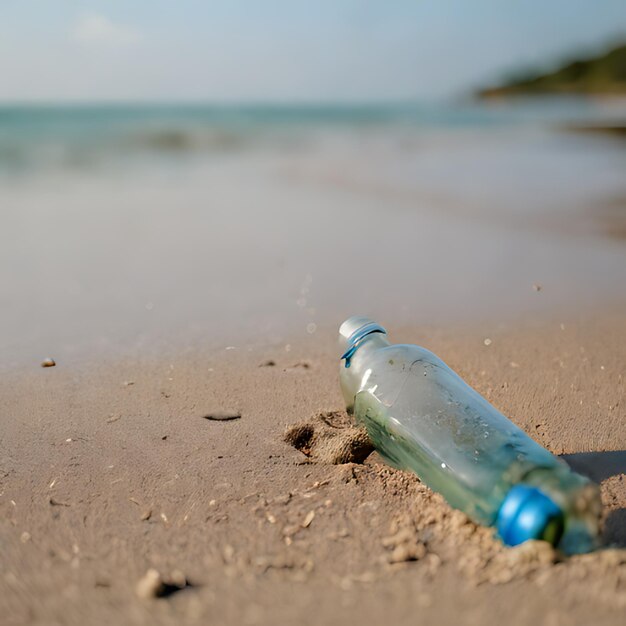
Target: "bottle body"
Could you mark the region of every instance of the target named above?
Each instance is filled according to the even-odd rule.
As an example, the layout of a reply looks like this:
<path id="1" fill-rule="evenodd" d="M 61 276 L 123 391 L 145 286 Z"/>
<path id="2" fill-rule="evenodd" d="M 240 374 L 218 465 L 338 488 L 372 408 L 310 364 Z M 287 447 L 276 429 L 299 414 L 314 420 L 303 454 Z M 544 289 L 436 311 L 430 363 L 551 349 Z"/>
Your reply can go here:
<path id="1" fill-rule="evenodd" d="M 415 472 L 425 484 L 444 496 L 450 505 L 463 511 L 477 523 L 495 525 L 512 488 L 519 485 L 537 488 L 563 512 L 564 527 L 557 531 L 544 529 L 541 537 L 559 543 L 566 552 L 582 552 L 593 548 L 598 538 L 599 490 L 590 481 L 572 472 L 566 464 L 534 441 L 466 383 L 440 359 L 429 351 L 414 345 L 390 345 L 382 335 L 364 339 L 354 354 L 349 369 L 342 365 L 341 382 L 348 407 L 353 409 L 356 421 L 365 425 L 374 445 L 386 461 L 398 468 Z"/>

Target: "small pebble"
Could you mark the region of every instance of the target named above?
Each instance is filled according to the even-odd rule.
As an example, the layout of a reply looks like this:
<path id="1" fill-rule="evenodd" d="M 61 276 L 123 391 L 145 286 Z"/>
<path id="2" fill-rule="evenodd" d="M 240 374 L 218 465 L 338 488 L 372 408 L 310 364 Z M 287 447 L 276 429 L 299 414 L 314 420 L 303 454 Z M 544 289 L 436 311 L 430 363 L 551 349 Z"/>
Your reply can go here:
<path id="1" fill-rule="evenodd" d="M 485 338 L 483 343 L 484 343 L 485 346 L 487 346 L 491 345 L 492 341 L 490 338 Z"/>
<path id="2" fill-rule="evenodd" d="M 27 543 L 31 538 L 31 534 L 26 531 L 25 531 L 21 534 L 20 541 L 23 543 Z"/>
<path id="3" fill-rule="evenodd" d="M 534 286 L 533 287 L 534 291 L 538 292 L 542 290 L 542 285 L 537 283 L 532 285 Z"/>
<path id="4" fill-rule="evenodd" d="M 152 510 L 151 509 L 147 509 L 142 513 L 140 518 L 142 522 L 143 521 L 146 521 L 150 519 L 152 514 Z"/>
<path id="5" fill-rule="evenodd" d="M 53 367 L 57 364 L 56 363 L 52 358 L 49 357 L 44 359 L 41 363 L 41 367 Z"/>
<path id="6" fill-rule="evenodd" d="M 407 544 L 403 544 L 396 546 L 389 556 L 388 561 L 392 564 L 410 561 L 414 561 L 424 557 L 426 553 L 426 549 L 423 543 L 418 543 L 413 545 Z"/>
<path id="7" fill-rule="evenodd" d="M 288 493 L 286 494 L 280 495 L 276 497 L 273 499 L 273 503 L 278 504 L 284 505 L 288 504 L 292 497 L 292 493 Z"/>
<path id="8" fill-rule="evenodd" d="M 315 516 L 315 511 L 311 510 L 306 516 L 303 521 L 301 525 L 304 529 L 305 528 L 309 527 L 313 520 Z"/>
<path id="9" fill-rule="evenodd" d="M 70 505 L 66 503 L 57 500 L 53 497 L 49 497 L 49 504 L 52 506 L 60 506 L 69 507 Z"/>
<path id="10" fill-rule="evenodd" d="M 181 570 L 175 569 L 171 573 L 169 578 L 167 582 L 168 585 L 176 587 L 180 589 L 185 588 L 188 584 L 186 577 Z"/>
<path id="11" fill-rule="evenodd" d="M 239 419 L 241 418 L 241 413 L 237 411 L 217 411 L 201 416 L 205 419 L 213 421 L 227 421 Z"/>
<path id="12" fill-rule="evenodd" d="M 165 587 L 161 576 L 156 569 L 151 568 L 146 573 L 138 582 L 135 589 L 138 597 L 142 599 L 151 599 L 159 597 L 163 594 Z"/>

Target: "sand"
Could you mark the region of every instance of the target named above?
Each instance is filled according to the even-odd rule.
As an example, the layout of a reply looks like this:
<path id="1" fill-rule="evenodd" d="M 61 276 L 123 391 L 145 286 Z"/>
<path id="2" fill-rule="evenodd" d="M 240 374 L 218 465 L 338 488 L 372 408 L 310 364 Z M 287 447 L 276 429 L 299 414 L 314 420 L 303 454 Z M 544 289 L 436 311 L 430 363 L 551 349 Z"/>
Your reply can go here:
<path id="1" fill-rule="evenodd" d="M 289 124 L 281 133 L 261 120 L 242 145 L 201 150 L 111 151 L 109 141 L 79 152 L 49 151 L 44 132 L 32 166 L 3 177 L 0 202 L 0 624 L 58 624 L 457 623 L 621 624 L 626 607 L 626 423 L 623 404 L 626 321 L 623 143 L 600 134 L 568 133 L 532 122 L 523 124 L 415 125 Z M 337 327 L 345 317 L 365 313 L 388 327 L 392 341 L 414 341 L 436 352 L 531 436 L 601 483 L 606 510 L 606 551 L 566 560 L 542 543 L 505 551 L 489 529 L 476 527 L 410 475 L 386 467 L 364 440 L 356 451 L 342 429 L 336 447 L 324 449 L 326 423 L 346 424 L 338 382 Z M 285 441 L 285 432 L 299 423 L 313 424 L 315 436 L 296 438 L 300 451 Z"/>
<path id="2" fill-rule="evenodd" d="M 601 483 L 606 512 L 606 551 L 565 559 L 541 543 L 505 550 L 488 529 L 475 526 L 409 474 L 390 469 L 373 453 L 362 463 L 329 464 L 314 462 L 282 439 L 287 427 L 328 413 L 340 420 L 343 407 L 338 385 L 334 326 L 320 326 L 312 337 L 289 342 L 245 344 L 230 350 L 196 350 L 121 360 L 59 362 L 53 367 L 33 366 L 5 373 L 0 384 L 0 543 L 1 554 L 0 611 L 2 624 L 94 624 L 437 623 L 524 624 L 621 624 L 626 608 L 626 428 L 624 405 L 625 315 L 616 311 L 497 325 L 391 327 L 392 340 L 421 343 L 438 354 L 531 436 Z M 234 417 L 228 420 L 205 419 L 215 413 Z"/>

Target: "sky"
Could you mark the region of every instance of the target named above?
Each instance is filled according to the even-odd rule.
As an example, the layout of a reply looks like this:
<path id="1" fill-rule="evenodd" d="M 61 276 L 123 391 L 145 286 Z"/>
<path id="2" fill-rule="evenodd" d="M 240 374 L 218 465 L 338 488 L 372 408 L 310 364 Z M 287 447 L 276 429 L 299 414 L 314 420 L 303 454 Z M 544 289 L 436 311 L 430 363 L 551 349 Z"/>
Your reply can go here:
<path id="1" fill-rule="evenodd" d="M 197 101 L 220 102 L 331 102 L 421 100 L 458 96 L 518 69 L 549 66 L 581 53 L 592 53 L 626 37 L 626 0 L 119 0 L 0 0 L 0 101 Z"/>

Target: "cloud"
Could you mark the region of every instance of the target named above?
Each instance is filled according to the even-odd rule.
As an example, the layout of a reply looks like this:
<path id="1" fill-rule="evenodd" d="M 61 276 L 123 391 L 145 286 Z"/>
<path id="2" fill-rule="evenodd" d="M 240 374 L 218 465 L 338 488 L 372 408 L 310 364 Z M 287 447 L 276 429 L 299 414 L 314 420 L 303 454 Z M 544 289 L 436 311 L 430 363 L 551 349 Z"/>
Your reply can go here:
<path id="1" fill-rule="evenodd" d="M 72 31 L 72 35 L 73 39 L 81 43 L 90 44 L 116 46 L 124 46 L 136 43 L 141 40 L 141 35 L 137 30 L 125 25 L 115 23 L 104 15 L 92 13 L 93 14 L 87 14 L 78 19 Z"/>

